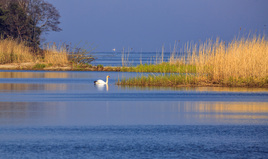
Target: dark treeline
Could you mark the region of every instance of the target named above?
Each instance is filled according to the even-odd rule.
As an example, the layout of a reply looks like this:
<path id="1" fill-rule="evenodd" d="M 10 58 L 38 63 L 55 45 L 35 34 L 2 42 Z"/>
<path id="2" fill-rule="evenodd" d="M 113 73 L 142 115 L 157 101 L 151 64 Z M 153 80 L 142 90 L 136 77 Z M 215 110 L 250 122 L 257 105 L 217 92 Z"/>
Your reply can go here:
<path id="1" fill-rule="evenodd" d="M 18 40 L 19 42 L 23 42 L 27 45 L 31 47 L 36 51 L 39 50 L 39 47 L 41 39 L 41 35 L 42 35 L 50 31 L 62 31 L 59 27 L 60 22 L 59 21 L 60 15 L 57 9 L 51 4 L 42 0 L 0 0 L 0 30 L 1 38 L 4 39 L 8 38 Z"/>

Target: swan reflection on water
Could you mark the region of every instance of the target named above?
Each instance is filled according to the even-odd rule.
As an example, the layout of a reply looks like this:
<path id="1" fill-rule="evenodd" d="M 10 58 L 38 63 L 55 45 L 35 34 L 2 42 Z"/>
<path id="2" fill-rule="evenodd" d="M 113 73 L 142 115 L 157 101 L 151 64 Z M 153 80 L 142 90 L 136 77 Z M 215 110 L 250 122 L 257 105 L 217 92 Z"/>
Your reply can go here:
<path id="1" fill-rule="evenodd" d="M 109 89 L 109 88 L 108 84 L 98 84 L 93 86 L 95 86 L 95 89 L 96 87 L 98 91 L 104 91 L 106 87 L 106 91 L 110 90 Z"/>

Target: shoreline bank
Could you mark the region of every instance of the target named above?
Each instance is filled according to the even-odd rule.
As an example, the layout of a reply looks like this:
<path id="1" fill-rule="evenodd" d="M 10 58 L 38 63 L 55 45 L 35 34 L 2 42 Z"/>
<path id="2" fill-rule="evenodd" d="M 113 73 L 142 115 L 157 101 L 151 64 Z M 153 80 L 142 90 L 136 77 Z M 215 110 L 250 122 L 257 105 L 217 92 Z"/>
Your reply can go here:
<path id="1" fill-rule="evenodd" d="M 36 63 L 12 63 L 8 64 L 1 64 L 0 66 L 0 70 L 29 70 L 36 71 L 34 70 L 52 71 L 113 71 L 120 72 L 122 67 L 113 67 L 107 66 L 109 67 L 97 66 L 73 66 L 69 65 L 61 66 L 45 66 L 48 64 L 40 63 L 42 64 Z"/>

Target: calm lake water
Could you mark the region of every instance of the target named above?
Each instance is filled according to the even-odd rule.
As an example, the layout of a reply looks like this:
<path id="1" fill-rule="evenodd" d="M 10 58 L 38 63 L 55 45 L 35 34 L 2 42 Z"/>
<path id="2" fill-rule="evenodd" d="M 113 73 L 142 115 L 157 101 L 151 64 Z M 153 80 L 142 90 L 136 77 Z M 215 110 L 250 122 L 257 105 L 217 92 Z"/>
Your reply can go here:
<path id="1" fill-rule="evenodd" d="M 96 58 L 97 59 L 90 64 L 95 65 L 96 65 L 100 64 L 104 66 L 122 66 L 122 57 L 123 59 L 123 64 L 126 66 L 135 66 L 141 64 L 146 64 L 144 63 L 151 64 L 160 63 L 161 60 L 162 62 L 162 56 L 163 56 L 163 61 L 165 62 L 169 61 L 170 57 L 173 54 L 170 52 L 164 52 L 163 55 L 162 54 L 161 51 L 157 52 L 136 52 L 127 51 L 123 52 L 101 52 L 91 53 L 92 56 Z M 174 57 L 182 57 L 186 55 L 182 53 L 173 53 Z"/>
<path id="2" fill-rule="evenodd" d="M 96 72 L 57 72 L 35 71 L 0 71 L 0 158 L 267 158 L 268 154 L 268 89 L 262 88 L 184 88 L 138 87 L 122 87 L 115 85 L 118 78 L 136 76 L 138 73 Z M 106 75 L 110 75 L 109 86 L 97 87 L 92 82 L 97 79 L 105 79 Z"/>

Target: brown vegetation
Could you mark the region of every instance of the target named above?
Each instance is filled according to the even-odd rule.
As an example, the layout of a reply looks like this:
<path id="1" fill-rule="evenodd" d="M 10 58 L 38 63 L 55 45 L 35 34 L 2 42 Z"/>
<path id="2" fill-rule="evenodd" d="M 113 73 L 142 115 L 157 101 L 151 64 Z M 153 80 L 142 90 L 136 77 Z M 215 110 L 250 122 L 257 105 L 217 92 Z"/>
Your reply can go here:
<path id="1" fill-rule="evenodd" d="M 173 62 L 177 60 L 180 63 L 184 63 L 195 67 L 195 74 L 173 74 L 169 75 L 163 74 L 159 76 L 151 75 L 122 80 L 118 84 L 124 85 L 157 86 L 205 86 L 223 86 L 268 87 L 268 42 L 265 37 L 257 36 L 259 37 L 254 36 L 251 38 L 247 38 L 235 39 L 231 42 L 227 44 L 224 42 L 217 39 L 215 43 L 210 40 L 200 45 L 190 45 L 186 47 L 186 51 L 190 56 L 186 59 L 172 59 Z"/>
<path id="2" fill-rule="evenodd" d="M 0 64 L 11 63 L 18 63 L 29 62 L 33 62 L 34 60 L 34 58 L 32 54 L 31 53 L 31 48 L 30 48 L 26 46 L 22 43 L 18 43 L 17 41 L 5 39 L 6 40 L 0 40 Z"/>
<path id="3" fill-rule="evenodd" d="M 59 66 L 63 66 L 69 63 L 68 58 L 68 53 L 66 49 L 66 47 L 61 47 L 58 49 L 56 45 L 56 44 L 51 45 L 51 47 L 49 44 L 45 45 L 43 50 L 45 51 L 43 51 L 44 57 L 44 62 L 55 66 L 55 65 Z"/>

